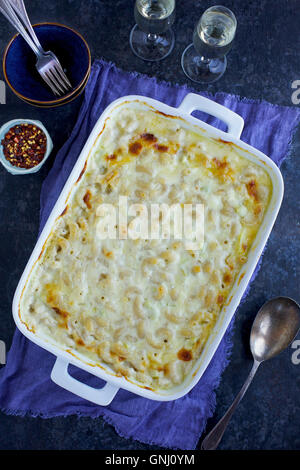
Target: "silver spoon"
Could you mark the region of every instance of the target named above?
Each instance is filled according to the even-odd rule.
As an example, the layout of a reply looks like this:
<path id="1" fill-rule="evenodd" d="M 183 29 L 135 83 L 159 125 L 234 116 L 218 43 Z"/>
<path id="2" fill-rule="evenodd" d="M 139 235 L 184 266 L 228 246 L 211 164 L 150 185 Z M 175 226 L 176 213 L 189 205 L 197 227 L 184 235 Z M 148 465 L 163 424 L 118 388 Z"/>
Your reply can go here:
<path id="1" fill-rule="evenodd" d="M 277 297 L 264 304 L 259 311 L 255 319 L 251 330 L 250 341 L 251 351 L 254 359 L 254 363 L 251 371 L 241 390 L 230 407 L 222 418 L 207 436 L 206 436 L 201 445 L 201 450 L 211 450 L 216 449 L 220 442 L 231 418 L 235 410 L 242 399 L 250 384 L 259 366 L 262 362 L 275 356 L 287 348 L 296 336 L 300 327 L 300 306 L 293 300 L 286 297 Z"/>

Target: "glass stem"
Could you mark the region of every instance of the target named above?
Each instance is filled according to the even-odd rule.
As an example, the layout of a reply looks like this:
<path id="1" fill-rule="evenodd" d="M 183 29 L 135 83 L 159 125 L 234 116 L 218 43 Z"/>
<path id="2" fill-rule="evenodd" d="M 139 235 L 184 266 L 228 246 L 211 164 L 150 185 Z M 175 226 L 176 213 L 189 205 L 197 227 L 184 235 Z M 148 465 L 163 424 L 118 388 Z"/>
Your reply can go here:
<path id="1" fill-rule="evenodd" d="M 153 33 L 148 33 L 147 38 L 148 42 L 154 43 L 155 41 L 156 43 L 157 38 L 157 34 Z"/>
<path id="2" fill-rule="evenodd" d="M 212 59 L 207 58 L 203 56 L 202 57 L 201 55 L 200 60 L 203 64 L 208 64 L 210 63 Z"/>

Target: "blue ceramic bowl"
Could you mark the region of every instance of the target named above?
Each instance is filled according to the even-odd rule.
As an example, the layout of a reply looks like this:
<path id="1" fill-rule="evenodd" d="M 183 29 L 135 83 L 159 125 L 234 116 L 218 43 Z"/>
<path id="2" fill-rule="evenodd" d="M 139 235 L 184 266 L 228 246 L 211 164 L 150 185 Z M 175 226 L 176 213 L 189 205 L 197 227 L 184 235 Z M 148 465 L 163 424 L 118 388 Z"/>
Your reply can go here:
<path id="1" fill-rule="evenodd" d="M 17 96 L 33 105 L 44 106 L 50 106 L 62 104 L 69 101 L 81 91 L 83 86 L 87 83 L 87 79 L 89 75 L 91 66 L 91 56 L 89 48 L 86 42 L 80 34 L 69 27 L 55 23 L 42 23 L 34 26 L 34 29 L 45 51 L 51 50 L 56 54 L 73 86 L 73 90 L 62 97 L 56 98 L 37 72 L 35 65 L 36 61 L 35 55 L 25 41 L 19 34 L 13 37 L 8 45 L 4 54 L 3 63 L 4 76 L 9 86 Z"/>
<path id="2" fill-rule="evenodd" d="M 43 166 L 50 154 L 53 148 L 53 143 L 51 138 L 48 132 L 41 122 L 36 120 L 24 119 L 15 119 L 4 124 L 0 129 L 0 162 L 5 168 L 8 172 L 14 175 L 21 175 L 35 173 Z M 35 125 L 38 127 L 44 132 L 47 138 L 47 147 L 45 155 L 42 161 L 37 165 L 32 168 L 27 169 L 14 166 L 5 158 L 3 151 L 3 147 L 1 143 L 7 132 L 13 127 L 20 124 L 24 124 L 26 123 Z"/>
<path id="3" fill-rule="evenodd" d="M 76 99 L 76 98 L 82 94 L 87 84 L 90 74 L 89 74 L 84 82 L 81 87 L 80 86 L 76 92 L 70 96 L 69 94 L 67 100 L 66 98 L 62 101 L 58 103 L 50 104 L 39 104 L 32 102 L 28 99 L 23 101 L 36 107 L 43 108 L 53 108 L 59 106 L 64 105 L 71 102 Z"/>

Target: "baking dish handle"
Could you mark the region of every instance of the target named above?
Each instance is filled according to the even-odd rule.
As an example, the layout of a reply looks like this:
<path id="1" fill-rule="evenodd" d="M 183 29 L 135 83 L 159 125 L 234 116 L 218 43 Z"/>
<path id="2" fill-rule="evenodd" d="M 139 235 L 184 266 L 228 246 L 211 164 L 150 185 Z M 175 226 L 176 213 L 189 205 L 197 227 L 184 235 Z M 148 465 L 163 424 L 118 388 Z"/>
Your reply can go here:
<path id="1" fill-rule="evenodd" d="M 242 117 L 226 107 L 222 105 L 200 95 L 194 93 L 190 93 L 184 98 L 182 102 L 178 108 L 179 111 L 186 114 L 190 114 L 194 111 L 198 110 L 214 116 L 224 122 L 228 127 L 227 133 L 239 139 L 243 130 L 244 126 L 244 121 Z"/>
<path id="2" fill-rule="evenodd" d="M 52 370 L 51 374 L 51 378 L 53 382 L 72 393 L 98 405 L 105 406 L 109 405 L 115 396 L 119 389 L 119 388 L 111 384 L 107 383 L 104 387 L 100 389 L 96 389 L 81 382 L 69 375 L 68 370 L 69 363 L 63 359 L 58 357 Z"/>

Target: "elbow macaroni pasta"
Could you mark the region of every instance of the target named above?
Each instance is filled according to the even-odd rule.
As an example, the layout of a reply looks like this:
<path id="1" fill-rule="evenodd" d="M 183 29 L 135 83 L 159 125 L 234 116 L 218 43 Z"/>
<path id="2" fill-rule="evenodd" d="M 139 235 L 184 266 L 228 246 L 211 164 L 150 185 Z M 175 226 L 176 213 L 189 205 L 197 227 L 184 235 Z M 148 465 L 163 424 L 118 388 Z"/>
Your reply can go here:
<path id="1" fill-rule="evenodd" d="M 83 356 L 109 368 L 116 374 L 154 390 L 169 389 L 183 381 L 199 357 L 241 268 L 262 221 L 272 190 L 271 181 L 265 170 L 242 156 L 234 145 L 208 137 L 184 125 L 182 120 L 169 117 L 155 111 L 123 104 L 107 121 L 88 160 L 83 174 L 69 198 L 67 209 L 57 220 L 27 283 L 20 303 L 20 318 L 30 330 L 53 341 L 62 348 L 80 352 Z M 98 210 L 100 203 L 117 204 L 120 195 L 127 195 L 130 204 L 152 203 L 161 204 L 205 204 L 205 241 L 201 251 L 187 251 L 181 241 L 172 239 L 148 240 L 114 239 L 99 240 L 96 227 L 102 212 Z"/>

